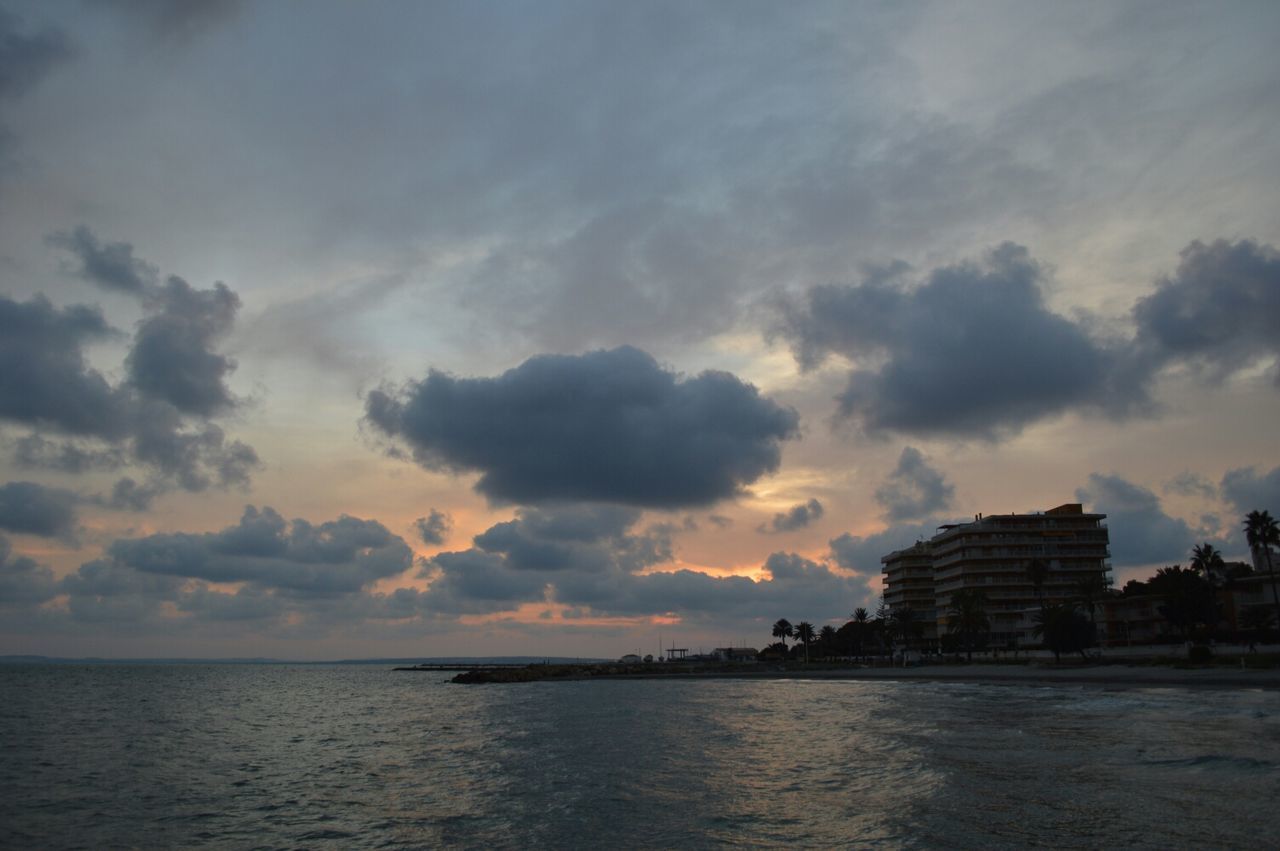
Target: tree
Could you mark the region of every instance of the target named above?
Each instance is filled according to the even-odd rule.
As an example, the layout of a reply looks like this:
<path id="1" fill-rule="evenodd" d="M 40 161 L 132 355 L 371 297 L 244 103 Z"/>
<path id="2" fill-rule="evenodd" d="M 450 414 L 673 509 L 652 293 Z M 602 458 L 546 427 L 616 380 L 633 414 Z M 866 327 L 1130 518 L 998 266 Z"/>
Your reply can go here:
<path id="1" fill-rule="evenodd" d="M 902 639 L 904 651 L 909 648 L 910 639 L 917 624 L 916 612 L 909 606 L 904 605 L 892 610 L 888 626 L 891 633 L 896 635 Z"/>
<path id="2" fill-rule="evenodd" d="M 1206 542 L 1200 545 L 1193 547 L 1190 567 L 1202 575 L 1209 587 L 1209 593 L 1211 613 L 1210 627 L 1216 626 L 1218 619 L 1218 609 L 1216 596 L 1216 588 L 1220 581 L 1225 579 L 1226 566 L 1220 552 L 1209 543 Z"/>
<path id="3" fill-rule="evenodd" d="M 1078 581 L 1076 585 L 1076 595 L 1083 608 L 1087 611 L 1090 623 L 1096 625 L 1095 610 L 1097 601 L 1103 597 L 1108 591 L 1110 584 L 1103 573 L 1092 573 Z"/>
<path id="4" fill-rule="evenodd" d="M 965 588 L 953 594 L 948 615 L 948 628 L 950 632 L 957 635 L 964 641 L 968 660 L 972 661 L 972 654 L 975 638 L 990 631 L 990 624 L 986 611 L 987 599 L 979 589 Z"/>
<path id="5" fill-rule="evenodd" d="M 824 656 L 828 656 L 835 655 L 837 644 L 837 632 L 835 628 L 829 624 L 825 624 L 819 631 L 818 638 Z"/>
<path id="6" fill-rule="evenodd" d="M 772 632 L 772 636 L 781 640 L 784 650 L 786 646 L 786 638 L 794 636 L 794 629 L 789 621 L 784 618 L 779 620 L 773 625 Z"/>
<path id="7" fill-rule="evenodd" d="M 1059 662 L 1062 652 L 1078 652 L 1087 660 L 1085 649 L 1092 644 L 1093 631 L 1090 623 L 1074 602 L 1068 602 L 1045 606 L 1035 616 L 1033 635 L 1041 636 L 1045 647 L 1054 653 L 1055 662 Z"/>
<path id="8" fill-rule="evenodd" d="M 870 614 L 866 608 L 862 607 L 857 607 L 852 614 L 854 625 L 857 655 L 865 660 L 864 646 L 870 630 L 871 626 Z"/>
<path id="9" fill-rule="evenodd" d="M 1280 595 L 1277 591 L 1276 579 L 1272 562 L 1271 546 L 1280 546 L 1280 527 L 1267 511 L 1254 510 L 1246 516 L 1244 529 L 1249 546 L 1256 553 L 1259 548 L 1262 550 L 1273 593 L 1273 599 L 1278 623 L 1280 623 Z"/>
<path id="10" fill-rule="evenodd" d="M 794 632 L 795 637 L 802 643 L 804 648 L 805 662 L 808 663 L 809 659 L 809 645 L 815 635 L 815 631 L 812 624 L 806 621 L 802 621 L 795 627 Z"/>
<path id="11" fill-rule="evenodd" d="M 1163 598 L 1163 604 L 1159 607 L 1161 612 L 1170 623 L 1185 638 L 1190 638 L 1191 632 L 1198 624 L 1211 622 L 1213 618 L 1212 590 L 1208 583 L 1193 570 L 1174 565 L 1159 569 L 1147 584 L 1151 591 Z"/>

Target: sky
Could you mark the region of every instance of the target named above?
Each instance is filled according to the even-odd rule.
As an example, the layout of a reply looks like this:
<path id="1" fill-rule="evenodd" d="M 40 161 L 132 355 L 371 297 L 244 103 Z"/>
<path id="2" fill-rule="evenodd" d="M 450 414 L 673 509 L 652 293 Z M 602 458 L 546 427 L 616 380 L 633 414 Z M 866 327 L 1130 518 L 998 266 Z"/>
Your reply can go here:
<path id="1" fill-rule="evenodd" d="M 1043 510 L 1072 501 L 1108 515 L 1115 584 L 1188 559 L 1192 545 L 1210 541 L 1230 559 L 1247 557 L 1240 519 L 1251 509 L 1280 514 L 1280 84 L 1280 4 L 1152 2 L 651 2 L 0 2 L 0 655 L 335 658 L 657 653 L 659 647 L 765 646 L 777 618 L 836 626 L 880 597 L 880 556 L 973 515 Z"/>

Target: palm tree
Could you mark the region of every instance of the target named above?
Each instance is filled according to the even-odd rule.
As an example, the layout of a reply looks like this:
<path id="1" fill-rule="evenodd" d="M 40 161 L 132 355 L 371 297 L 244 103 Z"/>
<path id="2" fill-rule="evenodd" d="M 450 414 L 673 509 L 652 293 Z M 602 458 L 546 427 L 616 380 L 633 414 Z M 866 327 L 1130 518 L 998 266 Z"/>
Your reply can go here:
<path id="1" fill-rule="evenodd" d="M 1076 582 L 1076 595 L 1082 606 L 1088 613 L 1091 624 L 1096 625 L 1095 610 L 1097 601 L 1107 593 L 1110 584 L 1103 573 L 1092 573 Z"/>
<path id="2" fill-rule="evenodd" d="M 1271 546 L 1280 544 L 1280 527 L 1267 511 L 1254 510 L 1246 516 L 1244 529 L 1249 546 L 1255 553 L 1260 546 L 1263 552 L 1271 584 L 1278 625 L 1280 625 L 1280 595 L 1277 591 L 1276 580 L 1271 555 Z"/>
<path id="3" fill-rule="evenodd" d="M 975 636 L 989 632 L 990 623 L 986 613 L 987 599 L 980 590 L 973 588 L 965 588 L 953 594 L 948 615 L 948 630 L 964 638 L 968 661 L 972 661 L 972 651 Z"/>
<path id="4" fill-rule="evenodd" d="M 864 607 L 858 607 L 853 611 L 852 616 L 853 620 L 856 625 L 855 634 L 857 637 L 857 654 L 861 659 L 865 659 L 864 647 L 866 640 L 870 622 L 870 612 Z"/>
<path id="5" fill-rule="evenodd" d="M 904 605 L 892 610 L 890 617 L 890 630 L 902 638 L 904 650 L 904 663 L 906 652 L 909 648 L 910 639 L 916 619 L 916 612 L 909 606 Z"/>
<path id="6" fill-rule="evenodd" d="M 818 636 L 819 643 L 824 649 L 824 655 L 828 656 L 833 655 L 837 642 L 837 631 L 832 625 L 826 624 L 820 630 Z"/>
<path id="7" fill-rule="evenodd" d="M 1206 542 L 1200 545 L 1193 547 L 1190 567 L 1203 575 L 1210 588 L 1210 597 L 1214 623 L 1209 625 L 1210 630 L 1216 628 L 1218 616 L 1216 594 L 1216 588 L 1219 577 L 1225 574 L 1225 563 L 1220 552 L 1209 543 Z"/>
<path id="8" fill-rule="evenodd" d="M 794 632 L 796 638 L 803 643 L 806 664 L 809 660 L 809 645 L 815 635 L 815 631 L 812 624 L 806 621 L 802 621 L 795 627 Z"/>
<path id="9" fill-rule="evenodd" d="M 785 652 L 786 638 L 790 637 L 794 635 L 794 631 L 793 627 L 789 621 L 784 618 L 779 620 L 773 625 L 772 632 L 773 637 L 780 638 Z"/>
<path id="10" fill-rule="evenodd" d="M 1080 652 L 1081 656 L 1087 660 L 1085 650 L 1089 644 L 1090 624 L 1072 601 L 1062 603 L 1045 606 L 1035 616 L 1035 624 L 1032 634 L 1043 638 L 1044 645 L 1054 653 L 1056 662 L 1060 662 L 1061 652 Z"/>

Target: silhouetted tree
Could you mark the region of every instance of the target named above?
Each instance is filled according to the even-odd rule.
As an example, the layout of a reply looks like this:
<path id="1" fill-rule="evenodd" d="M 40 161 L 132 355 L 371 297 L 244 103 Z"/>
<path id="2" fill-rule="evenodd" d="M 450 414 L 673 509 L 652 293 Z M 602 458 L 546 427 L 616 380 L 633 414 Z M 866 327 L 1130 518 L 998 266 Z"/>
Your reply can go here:
<path id="1" fill-rule="evenodd" d="M 1267 511 L 1253 510 L 1246 516 L 1244 528 L 1248 544 L 1254 552 L 1261 547 L 1270 581 L 1278 624 L 1280 624 L 1280 595 L 1277 591 L 1277 584 L 1272 559 L 1271 546 L 1280 546 L 1280 527 Z"/>
<path id="2" fill-rule="evenodd" d="M 837 641 L 837 632 L 835 628 L 828 623 L 819 630 L 818 639 L 824 657 L 836 655 Z"/>
<path id="3" fill-rule="evenodd" d="M 891 633 L 902 639 L 904 652 L 910 648 L 910 640 L 916 632 L 917 620 L 917 614 L 910 606 L 904 605 L 892 610 L 888 627 Z"/>
<path id="4" fill-rule="evenodd" d="M 1218 619 L 1218 610 L 1216 589 L 1218 584 L 1225 579 L 1225 563 L 1219 551 L 1209 543 L 1206 542 L 1200 545 L 1193 547 L 1190 568 L 1200 573 L 1208 585 L 1211 614 L 1210 627 L 1216 626 Z"/>
<path id="5" fill-rule="evenodd" d="M 1076 585 L 1076 594 L 1077 598 L 1088 615 L 1091 624 L 1096 626 L 1095 609 L 1098 600 L 1105 596 L 1110 586 L 1104 575 L 1100 573 L 1093 573 L 1079 580 Z"/>
<path id="6" fill-rule="evenodd" d="M 796 637 L 803 645 L 804 650 L 805 662 L 808 663 L 809 659 L 809 646 L 815 635 L 815 631 L 812 624 L 806 621 L 801 621 L 795 628 L 794 633 Z"/>
<path id="7" fill-rule="evenodd" d="M 1199 624 L 1212 622 L 1213 616 L 1212 590 L 1208 583 L 1193 570 L 1175 565 L 1159 569 L 1147 584 L 1152 593 L 1159 595 L 1164 600 L 1159 610 L 1184 638 L 1189 638 L 1193 629 Z"/>
<path id="8" fill-rule="evenodd" d="M 1043 606 L 1040 612 L 1036 613 L 1033 634 L 1042 638 L 1045 647 L 1054 653 L 1055 662 L 1060 662 L 1061 653 L 1078 652 L 1087 660 L 1085 650 L 1092 642 L 1092 625 L 1073 601 L 1051 605 Z"/>
<path id="9" fill-rule="evenodd" d="M 990 623 L 986 612 L 987 602 L 985 595 L 979 589 L 965 588 L 953 594 L 948 615 L 948 628 L 950 632 L 959 636 L 964 643 L 967 653 L 967 659 L 971 661 L 975 638 L 986 634 L 990 629 Z"/>
<path id="10" fill-rule="evenodd" d="M 792 624 L 784 618 L 779 620 L 773 625 L 772 632 L 772 636 L 780 639 L 785 651 L 786 639 L 794 635 L 794 630 Z"/>

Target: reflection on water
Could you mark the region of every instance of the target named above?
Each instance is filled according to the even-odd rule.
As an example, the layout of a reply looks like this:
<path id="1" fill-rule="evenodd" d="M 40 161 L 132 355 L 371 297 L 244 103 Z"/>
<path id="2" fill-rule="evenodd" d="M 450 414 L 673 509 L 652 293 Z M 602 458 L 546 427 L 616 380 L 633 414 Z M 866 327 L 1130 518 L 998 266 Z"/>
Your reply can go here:
<path id="1" fill-rule="evenodd" d="M 1280 696 L 1268 692 L 1164 689 L 1106 691 L 1092 688 L 834 681 L 638 681 L 541 683 L 510 686 L 452 686 L 443 675 L 393 673 L 377 666 L 0 666 L 0 847 L 333 845 L 339 847 L 501 846 L 654 847 L 728 845 L 836 847 L 871 843 L 888 847 L 1171 846 L 1268 847 L 1280 830 Z"/>

